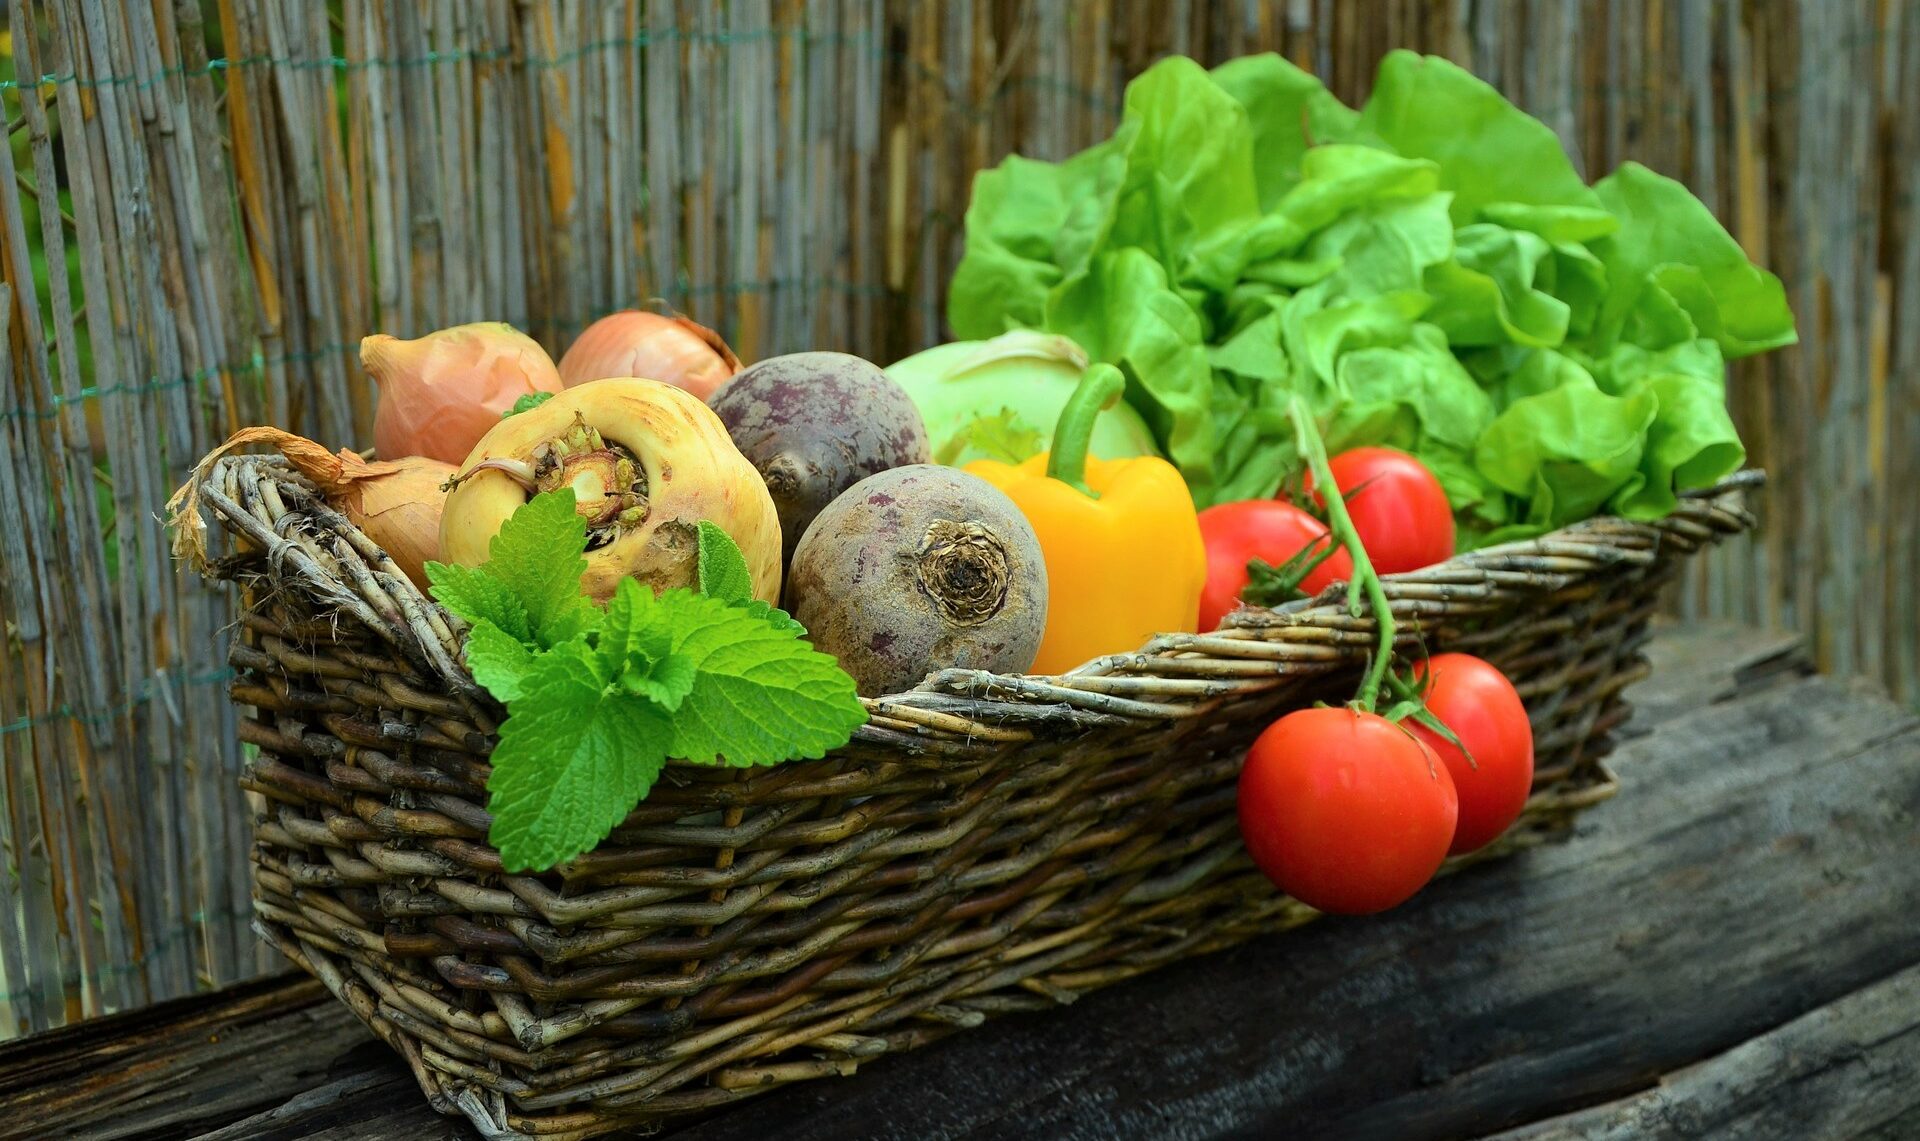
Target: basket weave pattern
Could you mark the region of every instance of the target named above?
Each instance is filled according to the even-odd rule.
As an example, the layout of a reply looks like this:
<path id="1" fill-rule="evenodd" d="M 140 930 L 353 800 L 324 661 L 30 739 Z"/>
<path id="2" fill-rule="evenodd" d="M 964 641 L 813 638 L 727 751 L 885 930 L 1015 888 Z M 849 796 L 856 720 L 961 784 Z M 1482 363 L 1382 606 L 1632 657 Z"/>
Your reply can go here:
<path id="1" fill-rule="evenodd" d="M 459 667 L 461 629 L 277 457 L 229 456 L 211 466 L 199 496 L 236 542 L 209 570 L 243 587 L 243 623 L 231 655 L 244 738 L 260 751 L 242 779 L 264 804 L 254 844 L 256 928 L 332 990 L 404 1058 L 438 1110 L 464 1113 L 489 1136 L 575 1136 L 721 1104 L 786 1082 L 838 1074 L 1002 1012 L 1044 1008 L 1172 961 L 1308 921 L 1315 913 L 1274 891 L 1240 850 L 1234 782 L 1247 744 L 1282 710 L 1349 693 L 1374 638 L 1371 619 L 1350 615 L 1338 591 L 1274 611 L 1242 611 L 1223 634 L 1171 636 L 1057 679 L 946 670 L 913 691 L 868 702 L 872 720 L 826 760 L 743 771 L 676 766 L 599 849 L 549 875 L 505 875 L 486 839 L 486 756 L 502 712 Z M 1628 711 L 1620 691 L 1645 671 L 1641 649 L 1660 588 L 1690 551 L 1752 525 L 1740 493 L 1759 479 L 1747 472 L 1653 524 L 1600 519 L 1384 581 L 1410 648 L 1467 650 L 1492 660 L 1517 683 L 1538 742 L 1536 790 L 1519 824 L 1475 859 L 1539 842 L 1615 790 L 1602 759 Z"/>

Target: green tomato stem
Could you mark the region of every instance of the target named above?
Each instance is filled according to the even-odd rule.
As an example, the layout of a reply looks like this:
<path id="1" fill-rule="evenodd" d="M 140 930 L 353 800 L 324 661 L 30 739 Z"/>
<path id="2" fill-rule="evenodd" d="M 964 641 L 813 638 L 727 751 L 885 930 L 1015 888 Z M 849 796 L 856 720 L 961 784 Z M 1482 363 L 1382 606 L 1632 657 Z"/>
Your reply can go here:
<path id="1" fill-rule="evenodd" d="M 1116 403 L 1125 389 L 1124 377 L 1115 366 L 1097 362 L 1088 369 L 1058 417 L 1047 464 L 1047 477 L 1058 480 L 1093 498 L 1099 497 L 1085 482 L 1085 467 L 1092 436 L 1099 414 Z"/>
<path id="2" fill-rule="evenodd" d="M 1374 614 L 1377 630 L 1377 644 L 1354 704 L 1365 712 L 1373 712 L 1392 660 L 1396 634 L 1395 624 L 1384 588 L 1358 536 L 1330 468 L 1325 446 L 1314 424 L 1312 411 L 1298 395 L 1291 398 L 1290 409 L 1300 450 L 1308 464 L 1327 510 L 1329 527 L 1335 539 L 1350 553 L 1354 572 L 1348 586 L 1350 613 L 1359 614 L 1359 597 L 1363 593 Z"/>

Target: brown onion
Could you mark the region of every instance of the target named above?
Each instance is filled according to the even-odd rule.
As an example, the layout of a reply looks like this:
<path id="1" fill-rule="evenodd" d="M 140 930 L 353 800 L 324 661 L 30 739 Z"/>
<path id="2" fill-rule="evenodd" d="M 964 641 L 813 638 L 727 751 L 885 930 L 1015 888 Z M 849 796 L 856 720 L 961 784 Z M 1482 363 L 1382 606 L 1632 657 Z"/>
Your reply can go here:
<path id="1" fill-rule="evenodd" d="M 560 359 L 558 371 L 561 382 L 569 388 L 598 379 L 635 377 L 660 381 L 681 388 L 704 400 L 740 370 L 741 362 L 717 333 L 686 318 L 638 310 L 627 310 L 604 317 L 584 330 Z"/>
<path id="2" fill-rule="evenodd" d="M 559 393 L 563 387 L 554 364 L 538 343 L 505 323 L 489 322 L 446 328 L 410 341 L 379 333 L 361 341 L 362 364 L 381 388 L 373 432 L 377 454 L 385 459 L 420 455 L 453 465 L 463 461 L 474 445 L 522 397 L 535 392 Z"/>
<path id="3" fill-rule="evenodd" d="M 424 591 L 428 585 L 423 564 L 439 560 L 439 527 L 447 495 L 441 488 L 457 471 L 453 465 L 418 455 L 383 461 L 369 461 L 346 449 L 334 454 L 318 443 L 273 427 L 242 428 L 202 460 L 187 483 L 168 503 L 177 530 L 175 552 L 204 559 L 204 523 L 198 518 L 196 489 L 202 476 L 220 456 L 239 446 L 261 442 L 275 447 L 295 469 L 312 481 L 328 500 L 387 554 L 397 568 Z"/>

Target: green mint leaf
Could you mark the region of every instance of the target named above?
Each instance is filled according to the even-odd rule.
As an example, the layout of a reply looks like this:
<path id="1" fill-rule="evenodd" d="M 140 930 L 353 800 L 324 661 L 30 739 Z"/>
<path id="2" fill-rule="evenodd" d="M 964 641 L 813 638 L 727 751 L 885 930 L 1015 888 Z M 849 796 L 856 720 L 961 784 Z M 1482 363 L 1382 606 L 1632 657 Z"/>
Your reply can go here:
<path id="1" fill-rule="evenodd" d="M 523 642 L 531 640 L 531 627 L 526 608 L 506 584 L 482 568 L 427 562 L 425 566 L 433 597 L 451 612 L 475 627 L 489 624 Z"/>
<path id="2" fill-rule="evenodd" d="M 467 667 L 477 682 L 486 688 L 495 699 L 504 702 L 518 701 L 524 694 L 524 681 L 534 668 L 537 658 L 520 637 L 489 622 L 480 622 L 473 626 L 465 650 Z"/>
<path id="3" fill-rule="evenodd" d="M 525 394 L 516 400 L 512 407 L 501 415 L 502 420 L 537 407 L 553 397 L 555 393 L 542 391 Z"/>
<path id="4" fill-rule="evenodd" d="M 489 559 L 480 569 L 506 586 L 525 607 L 532 642 L 547 649 L 568 641 L 598 624 L 598 610 L 580 589 L 585 567 L 586 534 L 584 521 L 576 514 L 574 494 L 571 487 L 537 495 L 509 516 L 489 545 Z"/>
<path id="5" fill-rule="evenodd" d="M 613 687 L 601 656 L 581 638 L 538 655 L 521 681 L 520 698 L 512 702 L 491 759 L 488 808 L 493 817 L 488 837 L 508 871 L 544 870 L 594 848 L 647 793 L 663 767 L 672 732 L 669 714 L 652 703 L 625 695 Z"/>
<path id="6" fill-rule="evenodd" d="M 807 634 L 806 628 L 787 612 L 761 600 L 756 599 L 747 605 L 746 609 L 749 614 L 765 620 L 775 629 L 792 634 L 800 638 L 805 638 Z"/>
<path id="7" fill-rule="evenodd" d="M 781 623 L 685 590 L 670 590 L 652 601 L 657 622 L 671 633 L 673 654 L 687 657 L 698 671 L 691 688 L 672 719 L 672 755 L 696 763 L 724 762 L 733 766 L 768 765 L 795 758 L 817 758 L 844 744 L 866 717 L 852 681 L 832 657 L 814 650 Z"/>
<path id="8" fill-rule="evenodd" d="M 747 603 L 753 600 L 754 593 L 751 575 L 741 550 L 724 529 L 709 520 L 701 519 L 698 524 L 698 578 L 701 593 L 729 603 Z"/>
<path id="9" fill-rule="evenodd" d="M 608 601 L 598 637 L 597 646 L 609 676 L 618 676 L 628 661 L 637 658 L 652 662 L 667 658 L 673 651 L 671 634 L 662 624 L 652 589 L 632 578 L 624 578 L 617 584 L 614 595 Z"/>
<path id="10" fill-rule="evenodd" d="M 636 657 L 627 663 L 619 678 L 619 685 L 626 693 L 655 703 L 668 712 L 677 712 L 692 689 L 697 676 L 695 664 L 688 655 L 670 653 L 665 658 L 652 661 Z"/>

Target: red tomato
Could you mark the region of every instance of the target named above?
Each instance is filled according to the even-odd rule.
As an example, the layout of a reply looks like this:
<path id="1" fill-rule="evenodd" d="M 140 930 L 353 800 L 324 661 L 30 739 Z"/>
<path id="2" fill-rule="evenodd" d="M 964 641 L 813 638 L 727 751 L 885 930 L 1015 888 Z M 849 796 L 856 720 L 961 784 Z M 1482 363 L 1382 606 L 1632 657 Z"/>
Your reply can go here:
<path id="1" fill-rule="evenodd" d="M 1459 800 L 1458 827 L 1449 851 L 1456 855 L 1478 849 L 1500 835 L 1520 814 L 1530 794 L 1534 769 L 1533 737 L 1527 713 L 1514 685 L 1495 667 L 1481 659 L 1462 653 L 1443 653 L 1415 663 L 1415 678 L 1432 677 L 1423 694 L 1428 711 L 1459 738 L 1473 761 L 1438 734 L 1410 719 L 1403 723 L 1440 757 L 1452 776 Z"/>
<path id="2" fill-rule="evenodd" d="M 1217 629 L 1222 618 L 1238 605 L 1249 581 L 1247 563 L 1257 558 L 1277 567 L 1311 545 L 1317 550 L 1332 543 L 1325 525 L 1302 509 L 1284 501 L 1268 499 L 1223 503 L 1199 512 L 1199 521 L 1207 556 L 1207 580 L 1201 597 L 1198 629 L 1204 632 Z M 1337 549 L 1302 579 L 1301 588 L 1309 596 L 1352 575 L 1352 561 L 1344 549 Z"/>
<path id="3" fill-rule="evenodd" d="M 1390 574 L 1416 570 L 1448 559 L 1455 551 L 1455 523 L 1444 489 L 1433 473 L 1415 458 L 1397 450 L 1380 447 L 1362 447 L 1343 452 L 1331 458 L 1329 466 L 1337 486 L 1348 496 L 1345 507 L 1377 573 Z M 1325 502 L 1315 490 L 1309 473 L 1306 488 L 1323 507 Z"/>
<path id="4" fill-rule="evenodd" d="M 1442 863 L 1455 832 L 1458 803 L 1449 773 L 1424 743 L 1379 715 L 1324 707 L 1295 711 L 1269 726 L 1252 746 L 1238 783 L 1238 813 L 1242 838 L 1256 865 L 1282 890 L 1320 911 L 1343 914 L 1366 914 L 1388 909 L 1408 899 L 1431 879 Z"/>

